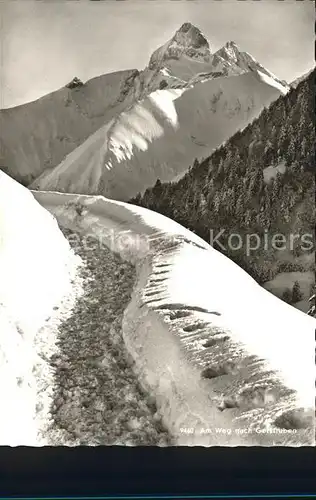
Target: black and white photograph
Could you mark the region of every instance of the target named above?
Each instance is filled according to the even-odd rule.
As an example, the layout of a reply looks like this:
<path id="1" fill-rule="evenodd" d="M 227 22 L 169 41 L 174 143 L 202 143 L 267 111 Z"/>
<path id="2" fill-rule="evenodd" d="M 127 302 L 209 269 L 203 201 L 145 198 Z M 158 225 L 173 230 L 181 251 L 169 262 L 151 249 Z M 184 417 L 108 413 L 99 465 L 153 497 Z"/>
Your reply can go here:
<path id="1" fill-rule="evenodd" d="M 161 447 L 298 447 L 315 445 L 315 187 L 314 2 L 307 0 L 103 0 L 1 0 L 0 190 L 0 445 L 14 447 L 142 446 Z"/>

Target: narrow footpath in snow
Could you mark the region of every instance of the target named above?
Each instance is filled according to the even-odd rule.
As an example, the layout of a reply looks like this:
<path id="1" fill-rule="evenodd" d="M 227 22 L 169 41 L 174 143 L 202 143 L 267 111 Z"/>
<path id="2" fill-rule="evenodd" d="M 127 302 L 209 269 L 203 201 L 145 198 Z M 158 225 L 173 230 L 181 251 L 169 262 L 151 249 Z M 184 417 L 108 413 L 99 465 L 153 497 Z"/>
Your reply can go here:
<path id="1" fill-rule="evenodd" d="M 55 445 L 172 445 L 172 439 L 162 424 L 153 398 L 143 391 L 133 370 L 132 361 L 127 353 L 122 336 L 122 317 L 131 295 L 135 279 L 135 269 L 131 264 L 122 261 L 119 256 L 99 244 L 97 240 L 84 241 L 79 235 L 67 229 L 62 229 L 76 254 L 80 256 L 85 264 L 81 271 L 84 293 L 77 302 L 70 317 L 60 325 L 57 344 L 58 350 L 51 359 L 51 364 L 55 371 L 54 394 L 52 409 L 52 424 L 49 431 L 49 441 Z"/>

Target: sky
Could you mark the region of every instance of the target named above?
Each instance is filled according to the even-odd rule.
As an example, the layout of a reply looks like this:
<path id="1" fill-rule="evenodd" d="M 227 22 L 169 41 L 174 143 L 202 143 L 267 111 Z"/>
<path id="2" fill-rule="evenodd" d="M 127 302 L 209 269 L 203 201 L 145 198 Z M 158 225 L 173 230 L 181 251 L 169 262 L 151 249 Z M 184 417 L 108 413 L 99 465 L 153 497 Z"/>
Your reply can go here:
<path id="1" fill-rule="evenodd" d="M 241 50 L 245 50 L 281 79 L 291 81 L 309 70 L 314 64 L 314 2 L 310 0 L 129 0 L 122 1 L 116 0 L 91 1 L 82 0 L 0 0 L 1 17 L 0 36 L 1 47 L 0 108 L 7 108 L 34 100 L 65 85 L 75 76 L 84 81 L 104 73 L 125 69 L 142 69 L 147 65 L 152 52 L 172 37 L 176 30 L 186 21 L 196 25 L 208 39 L 213 52 L 231 40 L 235 41 Z"/>

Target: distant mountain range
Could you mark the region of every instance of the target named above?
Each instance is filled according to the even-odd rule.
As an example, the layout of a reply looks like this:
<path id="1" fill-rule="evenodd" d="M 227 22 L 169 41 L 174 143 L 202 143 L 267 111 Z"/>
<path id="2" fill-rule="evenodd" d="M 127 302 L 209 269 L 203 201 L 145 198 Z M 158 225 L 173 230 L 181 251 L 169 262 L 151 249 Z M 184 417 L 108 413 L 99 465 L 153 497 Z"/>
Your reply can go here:
<path id="1" fill-rule="evenodd" d="M 189 23 L 184 23 L 169 41 L 153 53 L 144 71 L 128 70 L 101 76 L 83 83 L 77 77 L 63 88 L 31 103 L 0 111 L 0 132 L 1 168 L 17 180 L 35 189 L 75 192 L 87 194 L 101 194 L 121 200 L 126 200 L 154 184 L 158 178 L 164 181 L 174 180 L 183 175 L 195 158 L 200 159 L 208 155 L 236 132 L 257 117 L 263 108 L 289 89 L 288 85 L 273 75 L 246 52 L 241 52 L 234 42 L 228 42 L 222 49 L 212 53 L 208 42 L 199 29 Z"/>

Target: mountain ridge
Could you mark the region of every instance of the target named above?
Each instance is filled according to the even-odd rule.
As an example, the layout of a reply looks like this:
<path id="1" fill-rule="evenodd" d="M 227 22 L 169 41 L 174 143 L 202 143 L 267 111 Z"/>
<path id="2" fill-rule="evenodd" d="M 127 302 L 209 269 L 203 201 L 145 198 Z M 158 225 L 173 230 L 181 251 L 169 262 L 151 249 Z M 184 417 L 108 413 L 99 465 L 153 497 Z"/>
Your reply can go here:
<path id="1" fill-rule="evenodd" d="M 30 185 L 30 189 L 91 194 L 101 194 L 107 197 L 125 201 L 156 182 L 157 178 L 168 182 L 185 173 L 194 159 L 204 157 L 224 142 L 239 129 L 244 127 L 258 115 L 263 107 L 278 97 L 279 92 L 276 88 L 266 84 L 255 72 L 247 72 L 239 75 L 199 81 L 193 86 L 187 86 L 183 89 L 170 89 L 158 90 L 125 110 L 109 124 L 103 127 L 64 159 L 59 165 L 49 172 L 45 172 Z"/>

